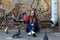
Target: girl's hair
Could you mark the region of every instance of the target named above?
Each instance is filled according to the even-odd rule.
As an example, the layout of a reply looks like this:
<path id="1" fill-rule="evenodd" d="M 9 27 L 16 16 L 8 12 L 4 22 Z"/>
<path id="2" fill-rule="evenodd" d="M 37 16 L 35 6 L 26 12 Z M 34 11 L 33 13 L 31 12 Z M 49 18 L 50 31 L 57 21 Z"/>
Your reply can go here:
<path id="1" fill-rule="evenodd" d="M 31 10 L 30 12 L 31 14 L 31 11 L 34 11 L 34 16 L 32 16 L 36 18 L 36 14 L 35 10 Z M 31 16 L 31 15 L 30 14 L 30 16 Z"/>
<path id="2" fill-rule="evenodd" d="M 33 23 L 37 18 L 36 13 L 33 9 L 32 11 L 34 11 L 34 16 L 32 18 L 30 14 L 30 23 Z M 32 20 L 33 20 L 33 21 L 32 22 Z"/>

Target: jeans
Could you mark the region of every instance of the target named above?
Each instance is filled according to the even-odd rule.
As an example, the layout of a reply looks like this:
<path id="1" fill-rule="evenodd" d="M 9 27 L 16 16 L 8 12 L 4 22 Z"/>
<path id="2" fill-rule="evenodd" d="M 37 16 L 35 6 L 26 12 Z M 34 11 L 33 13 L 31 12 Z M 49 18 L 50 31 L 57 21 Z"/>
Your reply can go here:
<path id="1" fill-rule="evenodd" d="M 27 24 L 27 28 L 29 31 L 30 33 L 30 31 L 35 29 L 37 27 L 37 23 L 35 22 L 34 22 L 32 27 L 30 23 Z"/>

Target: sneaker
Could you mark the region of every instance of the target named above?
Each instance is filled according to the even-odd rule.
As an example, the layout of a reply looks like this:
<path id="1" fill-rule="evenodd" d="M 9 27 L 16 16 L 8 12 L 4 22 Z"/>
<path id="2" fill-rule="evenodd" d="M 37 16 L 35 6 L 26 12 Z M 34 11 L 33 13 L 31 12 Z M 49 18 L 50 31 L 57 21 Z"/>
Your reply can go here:
<path id="1" fill-rule="evenodd" d="M 35 32 L 33 31 L 30 32 L 33 34 L 35 34 Z"/>
<path id="2" fill-rule="evenodd" d="M 28 34 L 28 36 L 31 36 L 32 35 L 30 31 Z"/>
<path id="3" fill-rule="evenodd" d="M 36 34 L 31 35 L 34 37 L 36 37 Z"/>

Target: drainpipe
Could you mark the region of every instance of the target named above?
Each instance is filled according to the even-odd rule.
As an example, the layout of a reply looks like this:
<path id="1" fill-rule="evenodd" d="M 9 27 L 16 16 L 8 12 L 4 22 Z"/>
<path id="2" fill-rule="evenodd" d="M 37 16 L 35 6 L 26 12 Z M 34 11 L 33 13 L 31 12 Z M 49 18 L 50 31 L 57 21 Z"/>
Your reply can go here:
<path id="1" fill-rule="evenodd" d="M 50 25 L 53 27 L 54 27 L 58 20 L 58 0 L 52 0 L 52 9 L 51 20 L 51 21 L 54 23 Z"/>
<path id="2" fill-rule="evenodd" d="M 59 8 L 58 6 L 59 10 L 58 19 L 58 30 L 60 33 L 60 0 L 58 0 L 59 4 L 58 2 Z"/>

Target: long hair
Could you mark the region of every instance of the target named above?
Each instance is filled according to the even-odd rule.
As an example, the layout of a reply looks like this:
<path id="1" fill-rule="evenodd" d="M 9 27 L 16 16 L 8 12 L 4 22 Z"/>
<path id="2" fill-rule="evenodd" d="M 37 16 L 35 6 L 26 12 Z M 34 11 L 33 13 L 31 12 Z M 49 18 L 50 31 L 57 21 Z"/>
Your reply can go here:
<path id="1" fill-rule="evenodd" d="M 36 21 L 37 17 L 35 12 L 34 10 L 34 14 L 33 18 L 30 14 L 30 23 L 34 23 Z M 32 11 L 33 11 L 33 10 L 32 9 Z"/>

